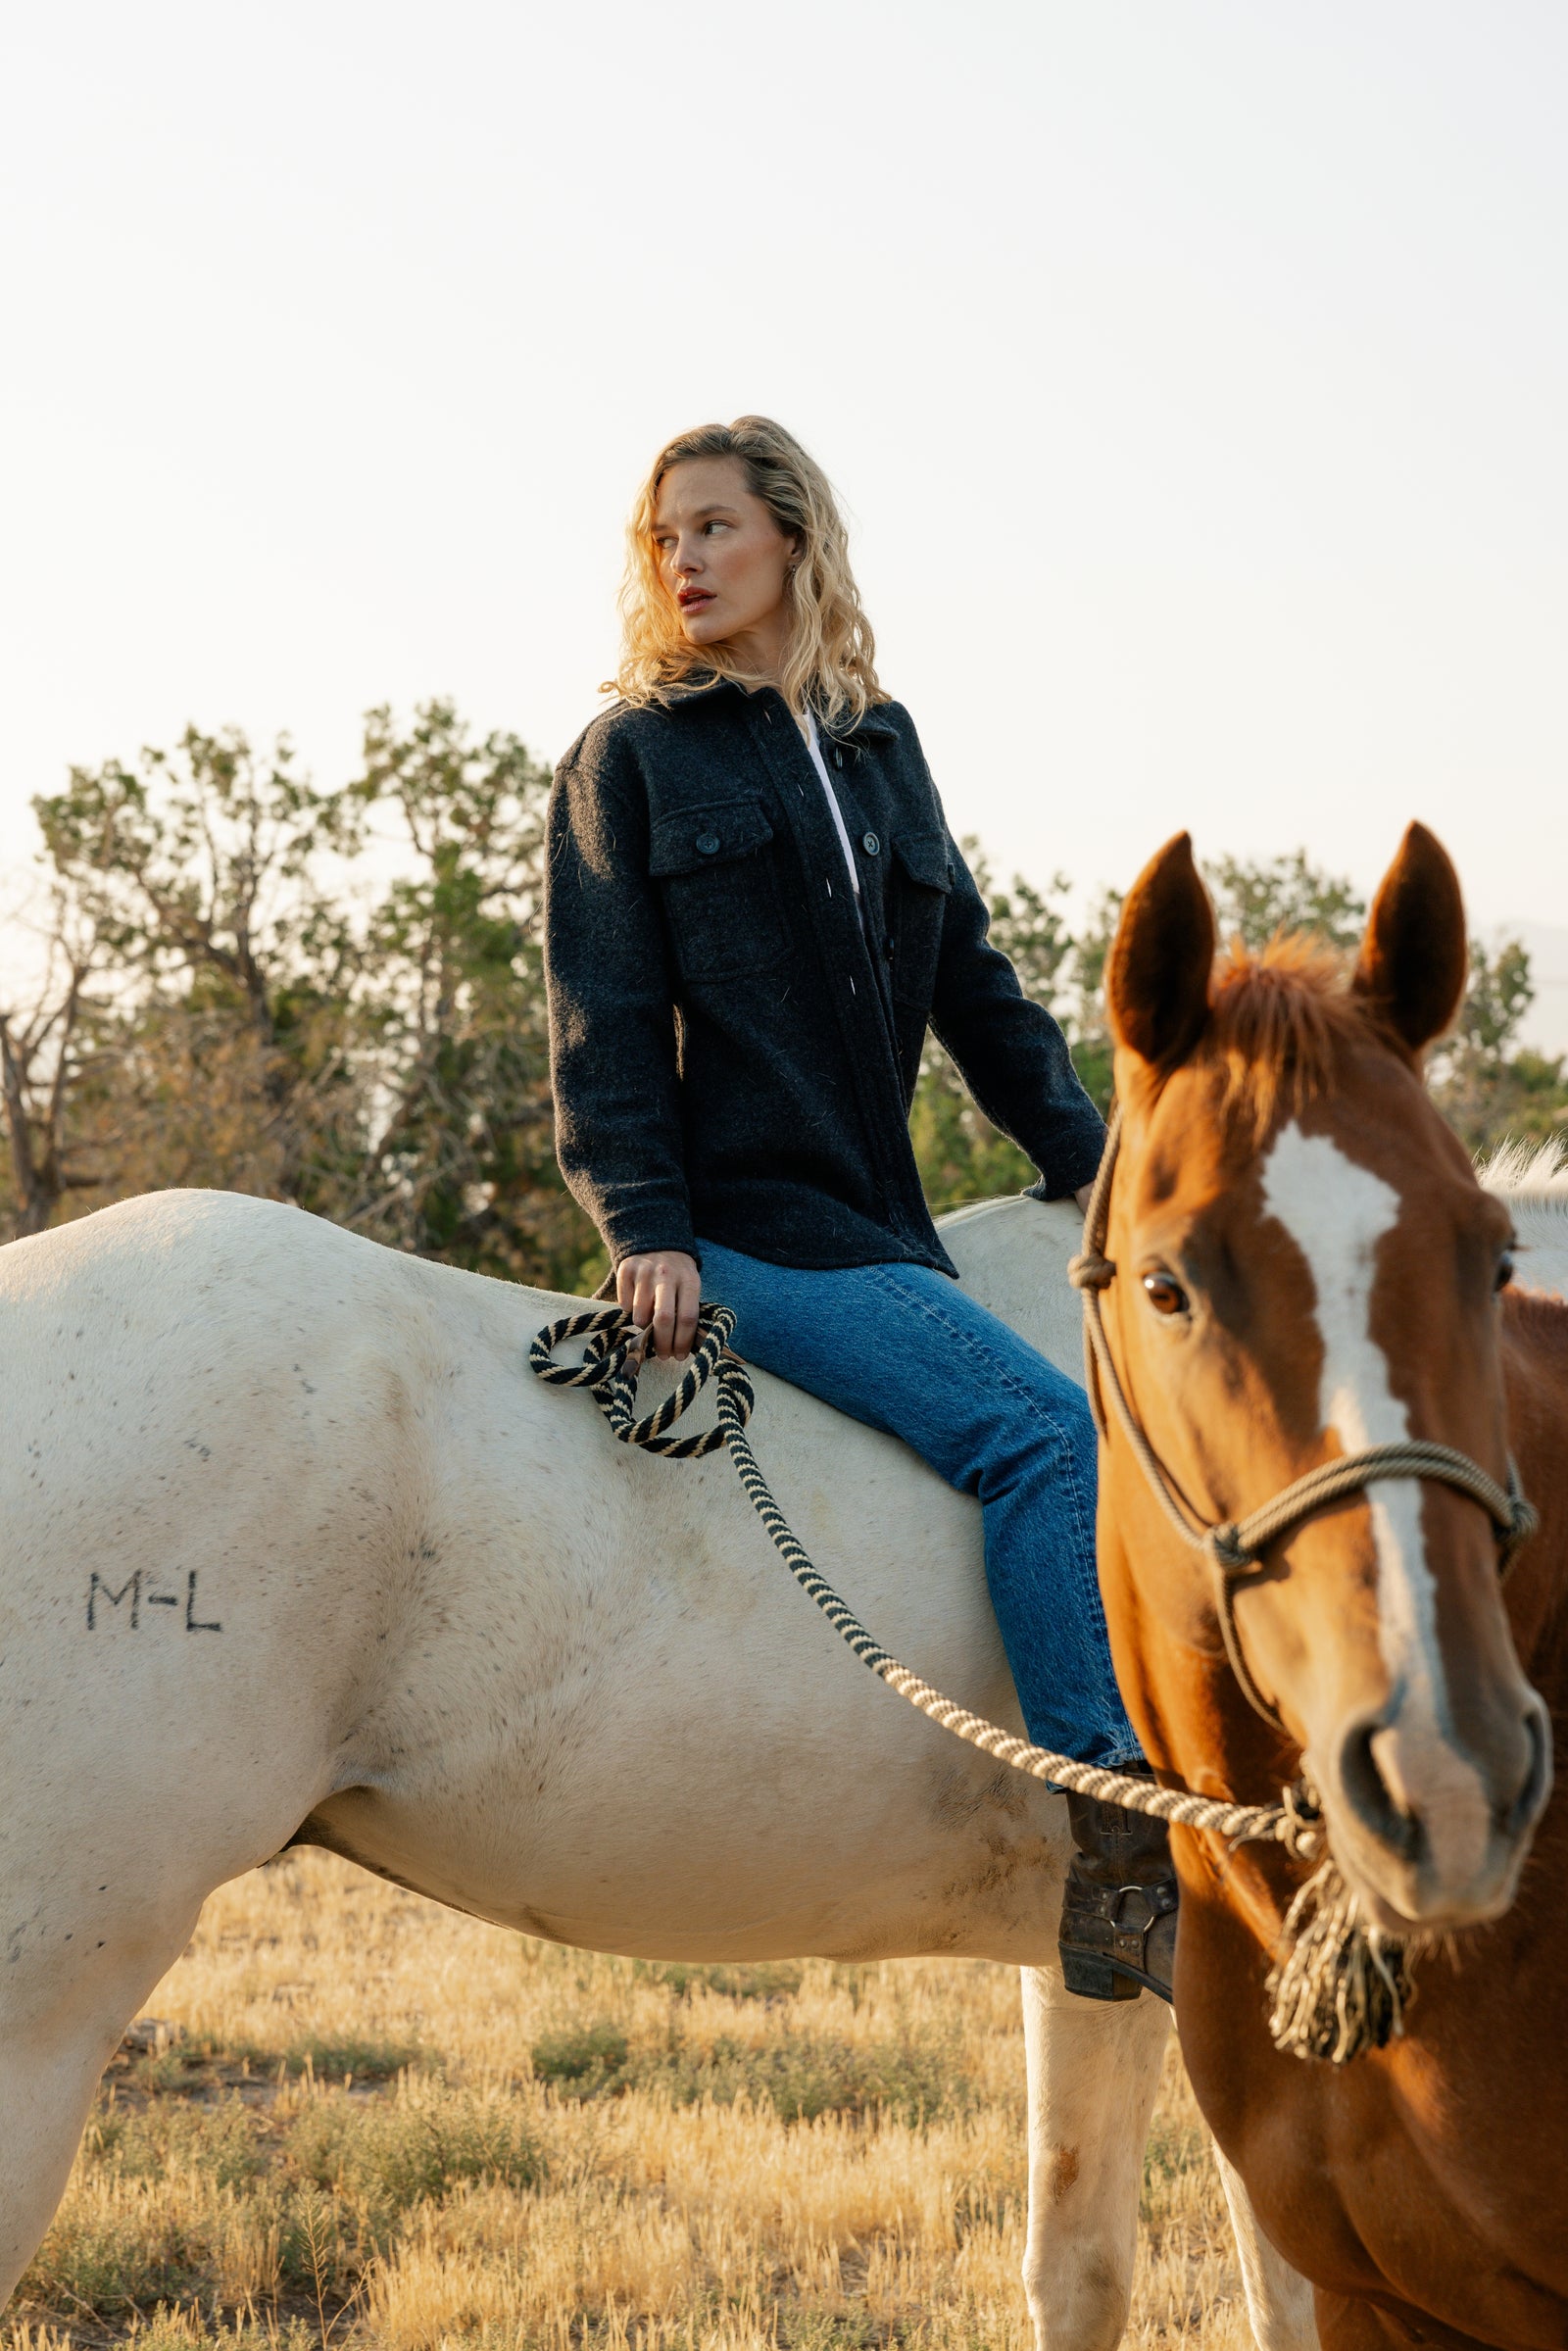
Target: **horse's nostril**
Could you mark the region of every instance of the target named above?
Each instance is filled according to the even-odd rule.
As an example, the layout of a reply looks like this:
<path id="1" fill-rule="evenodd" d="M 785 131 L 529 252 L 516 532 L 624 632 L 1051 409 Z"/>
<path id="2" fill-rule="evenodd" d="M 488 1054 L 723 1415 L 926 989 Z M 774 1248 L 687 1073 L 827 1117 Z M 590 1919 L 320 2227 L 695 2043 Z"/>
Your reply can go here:
<path id="1" fill-rule="evenodd" d="M 1549 1718 L 1542 1701 L 1535 1696 L 1525 1716 L 1524 1728 L 1529 1749 L 1529 1758 L 1523 1782 L 1503 1823 L 1506 1834 L 1516 1836 L 1532 1825 L 1544 1805 L 1551 1785 L 1552 1759 Z"/>
<path id="2" fill-rule="evenodd" d="M 1380 1767 L 1376 1744 L 1385 1727 L 1375 1719 L 1357 1726 L 1345 1738 L 1340 1756 L 1340 1784 L 1347 1801 L 1368 1831 L 1403 1860 L 1415 1860 L 1424 1838 L 1420 1820 L 1400 1805 Z"/>

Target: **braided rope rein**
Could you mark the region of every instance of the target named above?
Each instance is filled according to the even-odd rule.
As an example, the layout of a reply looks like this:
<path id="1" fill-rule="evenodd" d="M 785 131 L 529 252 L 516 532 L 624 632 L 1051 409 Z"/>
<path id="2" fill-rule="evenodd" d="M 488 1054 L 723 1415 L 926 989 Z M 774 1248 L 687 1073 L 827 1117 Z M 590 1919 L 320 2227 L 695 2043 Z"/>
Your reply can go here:
<path id="1" fill-rule="evenodd" d="M 947 1697 L 884 1649 L 811 1561 L 783 1517 L 746 1435 L 756 1394 L 744 1363 L 728 1347 L 736 1317 L 726 1306 L 703 1304 L 698 1341 L 679 1384 L 651 1415 L 635 1418 L 635 1396 L 646 1338 L 617 1307 L 586 1308 L 543 1328 L 530 1346 L 529 1368 L 547 1385 L 588 1389 L 618 1441 L 668 1458 L 699 1458 L 726 1445 L 744 1491 L 793 1578 L 865 1666 L 917 1710 L 961 1740 L 1033 1779 L 1170 1823 L 1221 1836 L 1231 1843 L 1275 1840 L 1300 1862 L 1319 1865 L 1295 1896 L 1285 1919 L 1268 1982 L 1270 2036 L 1283 2052 L 1341 2063 L 1403 2032 L 1403 2011 L 1413 1993 L 1410 1965 L 1418 1944 L 1365 1923 L 1330 1853 L 1315 1795 L 1303 1780 L 1278 1805 L 1249 1806 L 1205 1797 L 1089 1764 L 1021 1739 Z M 717 1426 L 698 1436 L 675 1438 L 667 1434 L 711 1380 L 715 1385 Z M 579 1336 L 589 1341 L 579 1364 L 556 1364 L 555 1348 Z"/>

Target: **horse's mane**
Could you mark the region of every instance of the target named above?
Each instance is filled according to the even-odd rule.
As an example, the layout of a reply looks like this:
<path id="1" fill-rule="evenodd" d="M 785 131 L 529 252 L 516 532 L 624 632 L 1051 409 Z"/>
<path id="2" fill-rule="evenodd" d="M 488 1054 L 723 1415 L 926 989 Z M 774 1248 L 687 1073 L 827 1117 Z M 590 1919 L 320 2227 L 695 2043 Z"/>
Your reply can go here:
<path id="1" fill-rule="evenodd" d="M 1522 1250 L 1517 1276 L 1524 1289 L 1551 1294 L 1551 1302 L 1559 1317 L 1563 1312 L 1562 1300 L 1568 1298 L 1568 1139 L 1549 1138 L 1538 1143 L 1516 1140 L 1502 1145 L 1477 1170 L 1484 1187 L 1507 1202 Z"/>
<path id="2" fill-rule="evenodd" d="M 1515 1138 L 1502 1143 L 1477 1169 L 1485 1188 L 1529 1207 L 1568 1220 L 1568 1137 L 1549 1137 L 1537 1143 Z"/>

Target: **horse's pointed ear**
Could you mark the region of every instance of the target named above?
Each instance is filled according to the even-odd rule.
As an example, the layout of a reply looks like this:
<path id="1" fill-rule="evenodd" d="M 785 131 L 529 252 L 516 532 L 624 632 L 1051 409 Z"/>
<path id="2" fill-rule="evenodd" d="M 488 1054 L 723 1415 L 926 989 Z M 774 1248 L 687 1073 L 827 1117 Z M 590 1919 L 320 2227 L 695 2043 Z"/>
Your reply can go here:
<path id="1" fill-rule="evenodd" d="M 1449 1026 L 1462 1001 L 1468 975 L 1468 952 L 1463 903 L 1453 863 L 1434 834 L 1420 822 L 1411 822 L 1377 894 L 1351 984 L 1384 1025 L 1415 1054 Z"/>
<path id="2" fill-rule="evenodd" d="M 1207 1020 L 1216 937 L 1212 907 L 1193 857 L 1190 834 L 1183 832 L 1168 842 L 1143 869 L 1125 903 L 1105 968 L 1106 1009 L 1115 1042 L 1160 1071 L 1174 1068 L 1194 1047 Z"/>

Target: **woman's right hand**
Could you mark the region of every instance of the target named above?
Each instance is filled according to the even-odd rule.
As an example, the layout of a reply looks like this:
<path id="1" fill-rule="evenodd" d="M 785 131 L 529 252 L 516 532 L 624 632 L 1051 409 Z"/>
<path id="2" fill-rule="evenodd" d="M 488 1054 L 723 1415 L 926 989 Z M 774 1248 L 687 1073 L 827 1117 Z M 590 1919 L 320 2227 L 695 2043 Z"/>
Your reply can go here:
<path id="1" fill-rule="evenodd" d="M 686 1359 L 696 1335 L 701 1296 L 701 1275 L 695 1259 L 686 1252 L 667 1250 L 624 1258 L 616 1268 L 616 1299 L 619 1306 L 641 1330 L 651 1329 L 654 1352 L 661 1358 Z"/>

